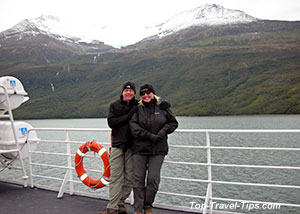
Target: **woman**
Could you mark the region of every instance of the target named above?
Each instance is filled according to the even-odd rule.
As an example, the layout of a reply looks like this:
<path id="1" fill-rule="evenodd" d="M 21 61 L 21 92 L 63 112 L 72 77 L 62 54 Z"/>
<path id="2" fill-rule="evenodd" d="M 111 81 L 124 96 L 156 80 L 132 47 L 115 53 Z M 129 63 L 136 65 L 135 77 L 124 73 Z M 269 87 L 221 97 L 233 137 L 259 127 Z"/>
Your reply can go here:
<path id="1" fill-rule="evenodd" d="M 151 208 L 158 190 L 160 179 L 160 171 L 165 156 L 168 152 L 167 134 L 172 133 L 178 127 L 178 123 L 165 101 L 158 105 L 159 97 L 156 96 L 152 85 L 146 84 L 140 88 L 140 93 L 141 99 L 139 103 L 137 112 L 132 117 L 129 123 L 132 134 L 134 137 L 132 153 L 133 153 L 134 183 L 133 185 L 134 197 L 134 204 L 135 214 L 142 214 L 144 209 L 146 214 L 152 214 Z M 147 181 L 145 186 L 146 173 L 147 175 Z"/>

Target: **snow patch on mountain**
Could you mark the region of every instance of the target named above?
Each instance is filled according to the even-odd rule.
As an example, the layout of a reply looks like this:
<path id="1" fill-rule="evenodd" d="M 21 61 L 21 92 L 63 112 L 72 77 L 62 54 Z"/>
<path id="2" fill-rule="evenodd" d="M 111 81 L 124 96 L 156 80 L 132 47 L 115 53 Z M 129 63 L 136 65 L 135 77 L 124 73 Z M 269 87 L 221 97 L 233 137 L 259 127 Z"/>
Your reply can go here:
<path id="1" fill-rule="evenodd" d="M 171 34 L 183 29 L 193 26 L 205 26 L 220 25 L 231 24 L 244 23 L 251 22 L 259 20 L 241 11 L 237 10 L 226 9 L 222 6 L 214 4 L 213 5 L 207 4 L 192 10 L 188 10 L 174 16 L 165 22 L 155 26 L 157 32 L 156 36 L 160 38 L 164 37 Z"/>
<path id="2" fill-rule="evenodd" d="M 72 23 L 62 20 L 61 18 L 50 15 L 41 15 L 40 17 L 33 19 L 26 19 L 11 28 L 5 32 L 7 36 L 15 34 L 15 33 L 30 34 L 34 36 L 37 34 L 42 33 L 56 38 L 65 41 L 70 39 L 76 42 L 96 43 L 98 42 L 94 39 L 87 38 L 86 36 L 80 36 L 70 27 Z"/>

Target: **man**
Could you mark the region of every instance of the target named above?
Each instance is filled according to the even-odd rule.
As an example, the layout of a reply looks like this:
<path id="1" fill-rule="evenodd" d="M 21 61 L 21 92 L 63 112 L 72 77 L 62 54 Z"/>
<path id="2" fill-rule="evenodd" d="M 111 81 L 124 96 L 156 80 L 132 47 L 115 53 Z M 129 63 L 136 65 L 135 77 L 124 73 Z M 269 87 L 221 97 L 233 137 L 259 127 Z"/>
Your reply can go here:
<path id="1" fill-rule="evenodd" d="M 125 208 L 124 203 L 126 199 L 130 194 L 132 187 L 133 173 L 132 158 L 131 149 L 133 141 L 133 138 L 130 132 L 129 125 L 129 121 L 134 113 L 137 111 L 137 101 L 135 98 L 135 87 L 134 83 L 130 82 L 126 82 L 123 86 L 122 90 L 122 94 L 119 99 L 111 103 L 109 109 L 107 121 L 109 126 L 112 130 L 112 145 L 110 159 L 111 175 L 109 187 L 109 202 L 106 209 L 98 214 L 123 214 L 127 213 Z"/>

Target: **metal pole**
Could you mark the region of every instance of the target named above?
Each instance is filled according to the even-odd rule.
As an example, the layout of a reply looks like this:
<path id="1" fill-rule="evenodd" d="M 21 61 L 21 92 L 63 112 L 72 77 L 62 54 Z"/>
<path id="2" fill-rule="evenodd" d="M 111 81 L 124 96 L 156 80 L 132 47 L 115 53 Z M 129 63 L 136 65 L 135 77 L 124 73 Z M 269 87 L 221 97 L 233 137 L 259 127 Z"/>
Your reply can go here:
<path id="1" fill-rule="evenodd" d="M 27 135 L 27 140 L 29 152 L 29 157 L 28 155 L 29 163 L 29 169 L 30 183 L 32 189 L 34 187 L 33 178 L 32 173 L 33 175 L 32 162 L 32 156 L 30 144 L 30 137 L 29 137 L 31 130 L 28 130 Z"/>
<path id="2" fill-rule="evenodd" d="M 208 193 L 208 194 L 209 199 L 208 197 L 209 202 L 208 200 L 209 206 L 209 213 L 212 214 L 213 209 L 212 204 L 212 175 L 211 158 L 210 140 L 209 132 L 207 130 L 206 135 L 207 152 L 207 156 L 208 172 L 208 183 L 209 181 L 208 190 L 209 188 Z"/>
<path id="3" fill-rule="evenodd" d="M 7 102 L 8 112 L 12 128 L 13 134 L 16 144 L 16 149 L 17 147 L 20 162 L 23 176 L 22 177 L 24 180 L 24 187 L 27 187 L 27 183 L 28 175 L 27 177 L 26 173 L 22 156 L 20 149 L 19 142 L 18 143 L 17 133 L 15 128 L 13 115 L 12 112 L 9 98 L 8 93 L 5 87 L 1 85 L 0 86 L 4 89 L 5 97 Z"/>
<path id="4" fill-rule="evenodd" d="M 67 158 L 67 162 L 70 173 L 69 171 L 69 179 L 72 180 L 73 178 L 72 170 L 69 169 L 72 167 L 71 151 L 70 140 L 69 133 L 67 130 L 66 135 L 66 136 L 67 156 L 68 154 Z M 74 187 L 73 182 L 70 182 L 69 186 L 70 190 L 70 195 L 73 195 L 74 191 Z"/>

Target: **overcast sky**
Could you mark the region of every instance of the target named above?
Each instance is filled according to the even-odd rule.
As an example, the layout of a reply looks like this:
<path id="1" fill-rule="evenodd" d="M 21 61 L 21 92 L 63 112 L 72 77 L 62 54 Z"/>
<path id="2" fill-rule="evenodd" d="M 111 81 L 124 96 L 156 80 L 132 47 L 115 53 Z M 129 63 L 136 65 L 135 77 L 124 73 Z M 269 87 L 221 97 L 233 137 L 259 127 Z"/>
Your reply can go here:
<path id="1" fill-rule="evenodd" d="M 72 20 L 78 33 L 92 35 L 96 39 L 100 37 L 99 33 L 99 29 L 105 29 L 110 33 L 103 38 L 106 42 L 116 46 L 127 45 L 136 42 L 142 37 L 141 33 L 146 26 L 153 26 L 163 22 L 175 15 L 186 10 L 194 9 L 205 4 L 217 4 L 229 9 L 236 9 L 241 10 L 250 15 L 262 19 L 279 20 L 300 21 L 300 0 L 0 0 L 0 33 L 25 19 L 38 18 L 41 14 L 57 16 L 68 22 Z"/>

